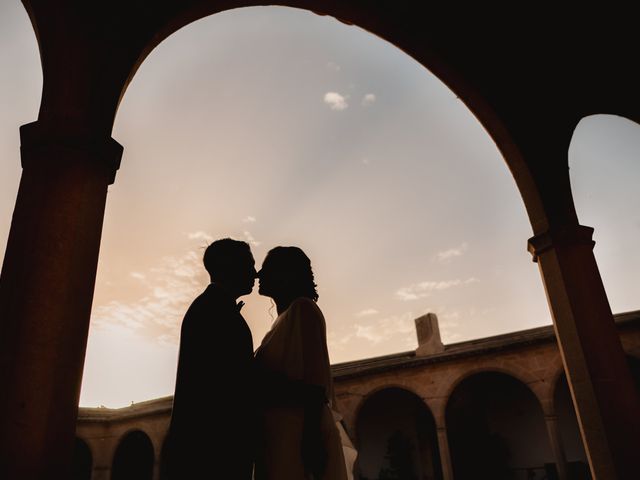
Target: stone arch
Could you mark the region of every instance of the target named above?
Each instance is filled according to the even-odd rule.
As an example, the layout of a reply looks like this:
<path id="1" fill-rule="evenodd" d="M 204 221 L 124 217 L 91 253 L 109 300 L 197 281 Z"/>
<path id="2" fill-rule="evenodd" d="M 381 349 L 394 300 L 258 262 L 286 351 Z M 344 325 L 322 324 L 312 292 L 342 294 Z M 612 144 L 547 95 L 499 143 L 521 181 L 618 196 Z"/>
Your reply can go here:
<path id="1" fill-rule="evenodd" d="M 352 417 L 354 418 L 356 423 L 359 416 L 362 408 L 365 404 L 371 397 L 384 390 L 390 389 L 394 389 L 403 390 L 408 392 L 414 395 L 419 398 L 421 398 L 419 394 L 412 388 L 402 384 L 393 382 L 385 382 L 370 389 L 365 393 L 360 396 L 360 398 L 353 411 Z M 354 434 L 356 433 L 354 430 Z"/>
<path id="2" fill-rule="evenodd" d="M 552 396 L 555 396 L 555 391 L 557 388 L 558 383 L 565 374 L 564 365 L 561 364 L 561 365 L 555 370 L 551 379 L 552 386 L 551 388 L 553 389 Z"/>
<path id="3" fill-rule="evenodd" d="M 93 462 L 93 456 L 89 444 L 83 439 L 76 436 L 73 455 L 72 474 L 72 480 L 90 480 L 92 476 Z"/>
<path id="4" fill-rule="evenodd" d="M 543 400 L 537 395 L 535 390 L 530 388 L 531 384 L 539 380 L 539 379 L 530 377 L 524 374 L 524 371 L 517 372 L 514 370 L 504 366 L 478 366 L 466 370 L 456 377 L 449 384 L 443 396 L 448 404 L 450 398 L 454 391 L 458 388 L 460 384 L 464 382 L 471 377 L 481 374 L 488 373 L 497 373 L 512 377 L 527 386 L 527 387 L 541 404 Z"/>
<path id="5" fill-rule="evenodd" d="M 356 420 L 356 442 L 358 451 L 357 470 L 361 479 L 372 479 L 385 474 L 398 475 L 402 478 L 413 478 L 442 479 L 442 473 L 435 421 L 429 408 L 418 395 L 403 387 L 389 386 L 377 389 L 367 396 L 360 408 Z"/>
<path id="6" fill-rule="evenodd" d="M 124 434 L 121 438 L 115 451 L 112 463 L 111 476 L 111 480 L 151 480 L 153 475 L 154 463 L 154 454 L 153 445 L 148 435 L 141 430 L 134 429 Z"/>
<path id="7" fill-rule="evenodd" d="M 527 385 L 514 376 L 496 371 L 484 371 L 468 376 L 458 384 L 447 401 L 446 412 L 446 423 L 454 475 L 457 479 L 486 478 L 506 478 L 512 475 L 549 475 L 554 468 L 554 459 L 546 428 L 542 407 L 538 399 Z"/>
<path id="8" fill-rule="evenodd" d="M 589 469 L 587 456 L 585 451 L 571 394 L 564 369 L 559 370 L 553 380 L 553 410 L 557 420 L 560 441 L 566 458 L 569 478 L 585 479 L 589 478 Z M 637 390 L 640 391 L 640 358 L 633 355 L 627 354 L 626 356 Z"/>
<path id="9" fill-rule="evenodd" d="M 547 224 L 545 209 L 536 184 L 516 139 L 488 97 L 473 86 L 473 80 L 451 65 L 440 55 L 436 54 L 424 45 L 434 41 L 429 35 L 419 38 L 407 39 L 404 34 L 407 26 L 403 25 L 403 29 L 395 29 L 388 20 L 393 15 L 405 23 L 412 20 L 409 12 L 371 5 L 366 8 L 352 8 L 338 4 L 313 4 L 300 0 L 282 0 L 273 6 L 306 10 L 319 15 L 332 17 L 345 24 L 359 27 L 368 33 L 376 36 L 400 49 L 432 73 L 466 105 L 482 125 L 496 144 L 515 179 L 531 221 L 537 225 Z M 121 86 L 110 117 L 112 122 L 115 118 L 117 109 L 126 92 L 127 87 L 148 55 L 172 34 L 196 21 L 212 15 L 239 8 L 251 8 L 257 4 L 246 0 L 232 0 L 221 7 L 215 2 L 201 2 L 187 7 L 176 13 L 161 25 L 157 25 L 144 44 L 139 44 L 137 59 L 129 58 L 130 63 L 121 67 L 129 70 L 121 72 Z"/>
<path id="10" fill-rule="evenodd" d="M 558 364 L 549 369 L 549 376 L 544 379 L 544 383 L 539 393 L 534 391 L 534 393 L 537 393 L 543 408 L 544 414 L 553 416 L 556 415 L 554 398 L 558 383 L 565 373 L 564 366 L 561 360 Z"/>
<path id="11" fill-rule="evenodd" d="M 640 235 L 629 220 L 640 197 L 637 190 L 636 178 L 640 172 L 636 161 L 640 148 L 640 123 L 632 118 L 618 114 L 595 113 L 580 118 L 572 132 L 569 153 L 571 187 L 575 197 L 577 212 L 582 222 L 595 228 L 595 245 L 594 254 L 601 265 L 600 270 L 613 312 L 624 312 L 637 308 L 636 291 L 627 287 L 635 282 L 635 273 L 640 266 L 640 256 L 634 255 Z"/>
<path id="12" fill-rule="evenodd" d="M 97 11 L 76 2 L 51 3 L 23 0 L 38 38 L 45 81 L 38 121 L 22 127 L 23 183 L 15 209 L 7 256 L 14 261 L 3 265 L 3 274 L 1 296 L 3 312 L 13 312 L 1 350 L 10 368 L 2 375 L 13 394 L 6 400 L 7 414 L 26 419 L 41 440 L 38 448 L 47 465 L 58 465 L 53 460 L 72 448 L 72 436 L 68 434 L 56 445 L 45 445 L 46 440 L 68 431 L 77 411 L 76 393 L 80 382 L 107 185 L 113 181 L 122 150 L 110 136 L 117 105 L 136 68 L 157 43 L 182 26 L 220 10 L 217 3 L 193 0 L 160 2 L 149 10 L 134 2 L 122 15 L 126 3 L 109 3 Z M 581 376 L 576 385 L 594 384 L 594 389 L 576 390 L 582 418 L 590 428 L 594 475 L 612 477 L 616 469 L 630 472 L 638 449 L 638 419 L 631 415 L 640 403 L 623 371 L 624 360 L 612 326 L 605 323 L 612 317 L 591 249 L 591 229 L 578 225 L 566 169 L 567 134 L 579 114 L 626 105 L 631 115 L 640 113 L 640 107 L 633 94 L 638 77 L 623 59 L 632 53 L 629 47 L 601 35 L 587 40 L 605 43 L 612 55 L 593 59 L 587 44 L 570 63 L 560 54 L 574 30 L 551 28 L 533 52 L 527 48 L 527 28 L 519 21 L 491 21 L 490 15 L 469 25 L 464 41 L 450 34 L 448 22 L 431 22 L 426 29 L 425 16 L 408 2 L 392 9 L 385 3 L 362 6 L 347 2 L 324 3 L 290 0 L 282 5 L 313 10 L 359 26 L 386 39 L 427 66 L 467 103 L 500 147 L 520 189 L 536 237 L 528 243 L 544 277 L 551 306 L 563 337 L 560 343 L 569 369 Z M 57 290 L 35 285 L 30 294 L 12 295 L 33 283 L 32 271 L 43 277 L 42 268 L 52 278 L 61 278 Z M 60 412 L 56 419 L 39 420 L 36 415 L 22 412 L 18 399 L 28 394 L 36 409 Z M 37 257 L 29 240 L 36 231 L 42 239 L 59 235 L 55 250 L 41 249 Z M 506 67 L 500 47 L 511 33 L 519 52 Z M 53 217 L 30 209 L 27 198 L 41 198 L 57 212 Z M 15 426 L 5 428 L 0 443 L 8 452 L 15 436 L 27 437 Z M 610 385 L 612 381 L 628 390 L 631 400 L 625 403 Z M 60 188 L 73 170 L 86 184 L 76 181 L 71 189 Z M 63 302 L 78 284 L 87 289 L 72 302 Z M 79 261 L 68 267 L 60 261 L 80 249 Z M 597 401 L 619 407 L 600 411 L 586 408 Z M 225 2 L 224 8 L 246 7 L 248 2 Z M 553 70 L 536 69 L 531 55 Z M 49 346 L 35 355 L 31 352 L 33 344 Z M 554 105 L 553 116 L 544 116 L 547 106 Z M 82 205 L 86 216 L 79 218 L 77 205 Z M 609 445 L 618 453 L 614 459 L 609 453 Z M 599 365 L 599 371 L 588 370 L 586 366 Z M 628 437 L 617 426 L 629 428 Z M 52 328 L 39 328 L 45 320 Z M 62 231 L 81 232 L 76 237 Z M 599 71 L 594 79 L 585 74 Z M 38 373 L 36 379 L 23 372 Z M 18 366 L 14 358 L 25 358 Z M 67 365 L 75 367 L 69 375 Z"/>
<path id="13" fill-rule="evenodd" d="M 150 53 L 168 37 L 182 28 L 200 19 L 225 11 L 256 6 L 255 2 L 244 0 L 233 0 L 222 5 L 217 2 L 197 2 L 193 0 L 174 5 L 169 2 L 144 11 L 144 16 L 139 12 L 130 12 L 131 18 L 119 25 L 122 38 L 128 38 L 128 43 L 115 39 L 95 46 L 94 54 L 103 58 L 98 64 L 86 58 L 86 50 L 74 51 L 42 41 L 45 34 L 40 9 L 33 9 L 27 1 L 26 6 L 38 40 L 43 66 L 47 80 L 43 87 L 40 120 L 54 119 L 60 116 L 59 110 L 68 110 L 71 106 L 80 117 L 75 121 L 67 117 L 67 122 L 80 126 L 92 125 L 109 135 L 111 131 L 118 107 L 138 69 Z M 282 0 L 274 6 L 307 10 L 319 15 L 332 17 L 343 23 L 356 26 L 392 44 L 424 66 L 444 83 L 473 113 L 496 143 L 516 181 L 534 229 L 542 231 L 549 223 L 537 183 L 544 177 L 534 179 L 523 152 L 534 138 L 525 138 L 526 125 L 521 125 L 517 132 L 508 125 L 515 119 L 505 117 L 506 109 L 497 104 L 494 99 L 476 86 L 477 79 L 455 66 L 445 57 L 453 52 L 438 52 L 440 36 L 446 35 L 435 25 L 425 30 L 418 6 L 391 8 L 387 5 L 370 4 L 363 8 L 340 3 L 309 2 L 302 0 Z M 64 81 L 69 82 L 69 76 L 51 71 L 64 59 L 79 55 L 79 70 L 86 66 L 96 71 L 88 78 L 83 71 L 74 81 L 81 82 L 94 78 L 96 90 L 92 95 L 78 88 L 78 98 L 66 98 L 66 106 L 60 103 L 56 93 Z M 476 35 L 486 35 L 486 30 L 478 25 Z M 94 102 L 94 96 L 100 96 L 100 102 Z M 70 86 L 66 90 L 72 93 L 75 89 Z M 413 31 L 413 35 L 407 35 L 406 31 Z"/>
<path id="14" fill-rule="evenodd" d="M 626 354 L 627 361 L 637 388 L 640 390 L 640 355 L 636 355 L 629 353 Z M 553 379 L 554 385 L 554 397 L 559 384 L 563 379 L 566 381 L 566 377 L 564 369 L 560 368 L 556 373 Z"/>

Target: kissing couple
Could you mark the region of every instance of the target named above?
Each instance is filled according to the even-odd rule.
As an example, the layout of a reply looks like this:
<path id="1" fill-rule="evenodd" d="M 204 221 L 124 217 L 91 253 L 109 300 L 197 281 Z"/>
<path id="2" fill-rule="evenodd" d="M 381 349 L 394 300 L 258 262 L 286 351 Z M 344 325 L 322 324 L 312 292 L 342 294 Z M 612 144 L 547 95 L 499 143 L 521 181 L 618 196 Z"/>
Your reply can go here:
<path id="1" fill-rule="evenodd" d="M 277 247 L 269 251 L 258 273 L 249 245 L 245 242 L 225 238 L 214 242 L 205 249 L 203 262 L 211 281 L 207 289 L 192 302 L 182 322 L 175 393 L 166 451 L 166 471 L 170 479 L 273 480 L 348 480 L 339 426 L 334 417 L 333 385 L 327 348 L 325 319 L 317 304 L 318 295 L 309 258 L 298 247 Z M 251 332 L 240 311 L 243 302 L 236 303 L 239 297 L 251 293 L 256 278 L 259 278 L 259 293 L 274 300 L 279 315 L 254 354 Z"/>

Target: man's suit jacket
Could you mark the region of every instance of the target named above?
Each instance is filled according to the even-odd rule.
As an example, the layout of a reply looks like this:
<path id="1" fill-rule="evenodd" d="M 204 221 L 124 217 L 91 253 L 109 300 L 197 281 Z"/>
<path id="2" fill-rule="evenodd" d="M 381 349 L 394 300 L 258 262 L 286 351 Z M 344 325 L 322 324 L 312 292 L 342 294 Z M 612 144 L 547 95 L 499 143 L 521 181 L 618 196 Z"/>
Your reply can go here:
<path id="1" fill-rule="evenodd" d="M 168 455 L 168 467 L 172 478 L 205 478 L 250 479 L 255 424 L 252 386 L 253 343 L 251 333 L 234 300 L 215 284 L 211 284 L 190 306 L 182 323 L 176 384 L 169 436 Z"/>

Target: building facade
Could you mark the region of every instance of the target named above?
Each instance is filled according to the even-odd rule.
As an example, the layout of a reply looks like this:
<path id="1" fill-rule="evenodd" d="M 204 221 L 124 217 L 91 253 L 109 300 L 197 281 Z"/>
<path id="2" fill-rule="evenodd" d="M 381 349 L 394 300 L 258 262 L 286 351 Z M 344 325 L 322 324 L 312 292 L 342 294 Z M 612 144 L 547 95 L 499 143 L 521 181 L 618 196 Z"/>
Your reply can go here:
<path id="1" fill-rule="evenodd" d="M 548 326 L 449 345 L 441 345 L 436 316 L 429 314 L 416 320 L 419 347 L 414 351 L 333 365 L 337 406 L 343 417 L 343 424 L 358 450 L 355 477 L 361 480 L 412 479 L 421 480 L 482 478 L 541 479 L 590 479 L 588 464 L 553 328 Z M 77 424 L 74 478 L 100 480 L 131 478 L 155 480 L 162 478 L 163 448 L 171 413 L 172 397 L 164 397 L 119 409 L 81 408 Z M 640 311 L 615 315 L 617 328 L 636 384 L 640 386 Z"/>
<path id="2" fill-rule="evenodd" d="M 568 174 L 568 147 L 576 126 L 586 116 L 599 113 L 620 115 L 640 123 L 640 70 L 632 59 L 637 57 L 637 27 L 634 12 L 617 5 L 582 11 L 579 23 L 542 9 L 507 9 L 485 5 L 468 15 L 453 4 L 450 12 L 436 13 L 431 3 L 399 0 L 377 2 L 301 0 L 285 0 L 277 5 L 307 10 L 364 29 L 398 47 L 438 77 L 471 110 L 499 148 L 522 197 L 533 233 L 526 245 L 540 271 L 592 470 L 595 477 L 637 480 L 640 445 L 640 401 L 616 327 L 593 250 L 593 228 L 579 223 Z M 0 279 L 0 386 L 0 477 L 18 479 L 67 478 L 74 444 L 80 389 L 108 188 L 115 180 L 124 148 L 111 135 L 121 99 L 145 59 L 161 42 L 186 25 L 212 14 L 263 3 L 243 0 L 178 0 L 97 2 L 22 0 L 33 26 L 41 57 L 43 86 L 37 119 L 20 127 L 22 173 Z M 451 475 L 446 461 L 442 475 Z"/>

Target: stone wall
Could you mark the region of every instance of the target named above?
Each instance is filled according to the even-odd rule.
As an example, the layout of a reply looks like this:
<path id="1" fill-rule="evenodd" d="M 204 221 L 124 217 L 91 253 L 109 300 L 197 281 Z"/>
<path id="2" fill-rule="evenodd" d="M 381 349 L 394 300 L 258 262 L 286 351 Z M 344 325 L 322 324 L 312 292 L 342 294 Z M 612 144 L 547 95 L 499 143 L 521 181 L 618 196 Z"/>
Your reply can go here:
<path id="1" fill-rule="evenodd" d="M 428 355 L 407 352 L 375 358 L 333 365 L 337 407 L 342 414 L 345 428 L 357 447 L 359 443 L 357 428 L 358 415 L 364 403 L 377 392 L 390 388 L 398 388 L 411 392 L 422 400 L 431 413 L 435 422 L 442 465 L 442 474 L 445 479 L 453 478 L 446 426 L 446 407 L 451 395 L 464 380 L 483 372 L 498 372 L 517 379 L 531 391 L 539 403 L 546 421 L 551 445 L 558 462 L 563 458 L 554 396 L 563 372 L 561 359 L 552 328 L 549 326 L 482 339 L 446 345 L 442 351 Z M 136 430 L 144 432 L 152 442 L 154 453 L 154 480 L 159 480 L 161 453 L 170 418 L 172 397 L 165 397 L 118 409 L 94 408 L 80 408 L 76 436 L 87 443 L 92 454 L 93 480 L 107 480 L 111 478 L 111 467 L 118 444 L 130 432 Z M 640 357 L 640 311 L 615 316 L 624 350 L 632 357 Z"/>

